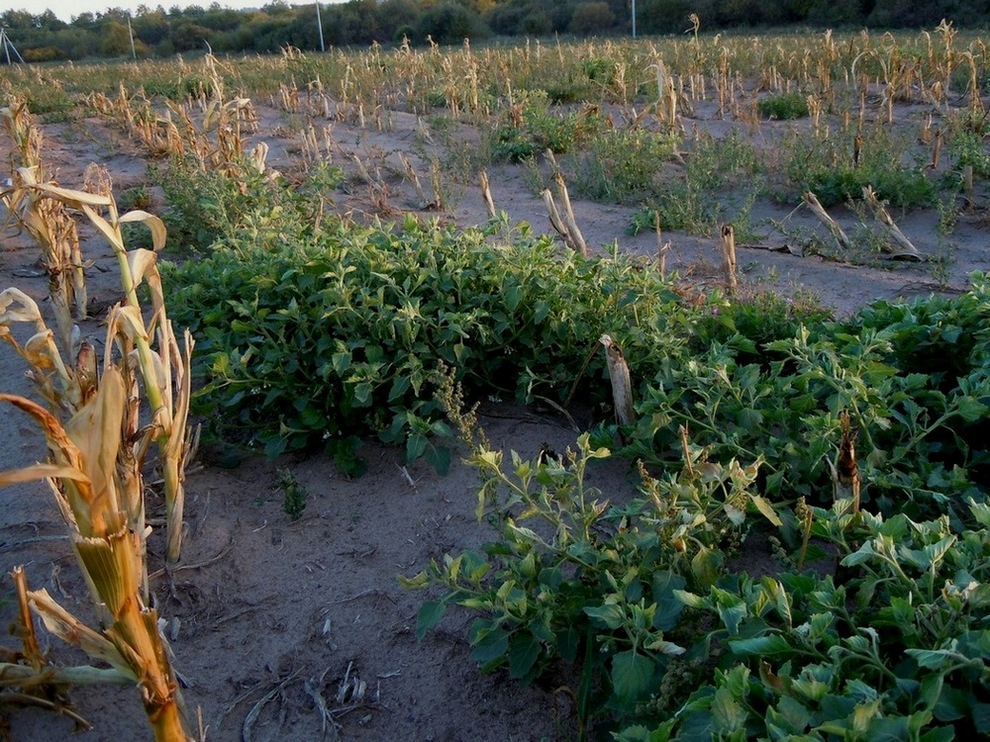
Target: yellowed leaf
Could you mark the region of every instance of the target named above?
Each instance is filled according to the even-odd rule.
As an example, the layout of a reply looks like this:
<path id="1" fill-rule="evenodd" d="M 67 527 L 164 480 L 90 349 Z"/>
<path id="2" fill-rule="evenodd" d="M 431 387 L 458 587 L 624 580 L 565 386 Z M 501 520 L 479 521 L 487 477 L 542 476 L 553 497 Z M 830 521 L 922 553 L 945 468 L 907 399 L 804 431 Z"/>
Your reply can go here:
<path id="1" fill-rule="evenodd" d="M 81 204 L 81 208 L 93 225 L 97 227 L 109 241 L 111 245 L 115 250 L 124 251 L 125 249 L 120 232 L 116 229 L 94 209 L 91 205 L 85 204 Z"/>
<path id="2" fill-rule="evenodd" d="M 33 322 L 39 330 L 44 328 L 44 323 L 37 303 L 29 296 L 15 287 L 10 287 L 0 293 L 0 324 L 9 324 L 13 322 Z"/>
<path id="3" fill-rule="evenodd" d="M 58 479 L 62 478 L 85 482 L 90 481 L 85 473 L 69 466 L 62 466 L 51 464 L 36 464 L 30 466 L 4 472 L 0 472 L 0 486 L 35 481 L 40 479 L 53 478 Z"/>
<path id="4" fill-rule="evenodd" d="M 117 670 L 123 673 L 137 682 L 137 678 L 134 672 L 117 649 L 114 644 L 84 624 L 55 601 L 44 589 L 28 592 L 30 603 L 42 620 L 48 630 L 68 643 L 79 647 L 91 657 L 105 661 Z"/>
<path id="5" fill-rule="evenodd" d="M 115 326 L 120 328 L 124 335 L 133 341 L 137 339 L 142 339 L 148 342 L 148 337 L 140 307 L 130 306 L 121 306 L 117 305 L 112 311 L 110 315 L 110 321 L 111 327 Z"/>
<path id="6" fill-rule="evenodd" d="M 135 210 L 122 215 L 119 220 L 122 223 L 142 223 L 147 226 L 152 236 L 153 249 L 156 251 L 160 250 L 165 244 L 167 236 L 167 231 L 163 221 L 158 217 L 142 210 Z"/>
<path id="7" fill-rule="evenodd" d="M 149 284 L 152 294 L 152 303 L 156 313 L 164 307 L 164 299 L 161 279 L 156 265 L 157 257 L 156 253 L 145 249 L 136 249 L 128 252 L 127 259 L 135 288 L 145 281 Z"/>
<path id="8" fill-rule="evenodd" d="M 35 183 L 32 188 L 37 191 L 75 208 L 81 208 L 85 206 L 109 206 L 112 202 L 111 196 L 64 188 L 46 183 Z"/>
<path id="9" fill-rule="evenodd" d="M 82 458 L 82 467 L 92 482 L 94 500 L 91 504 L 91 515 L 94 520 L 100 519 L 109 526 L 112 521 L 111 513 L 120 510 L 116 486 L 116 461 L 122 443 L 121 438 L 122 421 L 126 403 L 124 384 L 121 374 L 115 366 L 109 366 L 100 379 L 99 391 L 65 425 L 66 434 L 79 450 Z"/>

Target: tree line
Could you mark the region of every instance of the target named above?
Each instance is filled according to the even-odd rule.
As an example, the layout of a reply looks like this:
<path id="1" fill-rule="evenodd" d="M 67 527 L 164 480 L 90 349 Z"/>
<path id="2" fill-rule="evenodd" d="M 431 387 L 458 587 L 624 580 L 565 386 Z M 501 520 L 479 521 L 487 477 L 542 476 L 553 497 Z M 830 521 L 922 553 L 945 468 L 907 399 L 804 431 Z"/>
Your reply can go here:
<path id="1" fill-rule="evenodd" d="M 320 48 L 315 3 L 293 6 L 278 0 L 254 10 L 231 10 L 216 3 L 185 8 L 141 5 L 133 14 L 115 7 L 101 13 L 82 13 L 65 23 L 49 10 L 37 15 L 22 9 L 0 12 L 0 23 L 27 62 L 131 56 L 132 52 L 141 57 L 161 57 L 206 48 L 225 53 L 268 53 L 290 46 L 305 50 Z M 495 36 L 622 35 L 631 32 L 631 0 L 350 0 L 342 4 L 320 4 L 324 42 L 328 46 L 411 43 L 460 43 L 464 38 L 481 39 Z M 698 14 L 705 30 L 743 28 L 753 29 L 799 25 L 824 28 L 932 28 L 944 18 L 962 27 L 986 26 L 990 20 L 990 5 L 984 0 L 932 0 L 922 3 L 912 0 L 636 0 L 637 31 L 641 34 L 681 33 L 690 27 L 689 14 Z"/>

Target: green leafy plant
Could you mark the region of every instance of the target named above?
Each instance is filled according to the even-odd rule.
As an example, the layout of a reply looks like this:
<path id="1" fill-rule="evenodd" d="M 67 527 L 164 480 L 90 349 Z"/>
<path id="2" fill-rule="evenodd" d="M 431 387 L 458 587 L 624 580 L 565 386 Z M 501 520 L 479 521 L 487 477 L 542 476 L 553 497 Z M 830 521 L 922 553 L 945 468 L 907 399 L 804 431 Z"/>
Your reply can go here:
<path id="1" fill-rule="evenodd" d="M 710 657 L 722 650 L 710 680 L 677 709 L 667 709 L 664 722 L 650 730 L 643 726 L 626 729 L 617 739 L 696 739 L 698 734 L 744 735 L 742 739 L 782 733 L 823 740 L 836 736 L 852 739 L 902 738 L 949 739 L 990 734 L 990 631 L 986 618 L 990 602 L 988 571 L 990 510 L 985 505 L 969 504 L 977 529 L 953 533 L 947 517 L 918 523 L 900 514 L 888 520 L 862 512 L 852 513 L 849 500 L 840 500 L 832 508 L 814 510 L 814 535 L 838 550 L 842 574 L 819 579 L 812 573 L 786 572 L 774 577 L 731 576 L 702 594 L 679 590 L 674 594 L 688 608 L 708 615 L 719 624 L 688 652 Z"/>
<path id="2" fill-rule="evenodd" d="M 741 541 L 750 525 L 746 513 L 759 513 L 774 523 L 781 523 L 770 504 L 752 491 L 761 462 L 744 467 L 733 461 L 724 467 L 705 460 L 703 451 L 686 447 L 683 471 L 656 479 L 643 471 L 642 498 L 613 505 L 585 482 L 588 466 L 610 455 L 606 448 L 592 448 L 588 434 L 578 437 L 577 448 L 556 459 L 549 455 L 527 461 L 513 452 L 507 473 L 501 452 L 491 450 L 462 410 L 463 400 L 450 375 L 441 382 L 440 397 L 452 420 L 473 448 L 468 462 L 479 471 L 478 518 L 486 517 L 500 538 L 480 551 L 445 556 L 402 584 L 409 588 L 442 587 L 441 597 L 423 603 L 416 627 L 420 638 L 440 620 L 451 603 L 480 613 L 468 632 L 474 660 L 487 670 L 505 666 L 510 676 L 527 683 L 563 660 L 580 678 L 574 693 L 580 713 L 582 737 L 593 717 L 632 715 L 667 671 L 671 659 L 686 651 L 676 640 L 691 633 L 677 630 L 683 605 L 674 598 L 676 591 L 692 586 L 706 590 L 724 574 L 725 554 Z"/>
<path id="3" fill-rule="evenodd" d="M 550 150 L 556 154 L 568 152 L 575 143 L 587 137 L 598 126 L 594 117 L 575 113 L 561 115 L 549 109 L 549 99 L 544 91 L 526 91 L 521 95 L 521 100 L 504 113 L 503 120 L 492 129 L 490 149 L 494 159 L 519 162 Z"/>
<path id="4" fill-rule="evenodd" d="M 650 196 L 663 188 L 662 184 L 657 182 L 663 163 L 671 159 L 679 144 L 680 137 L 672 134 L 662 134 L 644 129 L 605 129 L 589 142 L 589 146 L 576 156 L 575 166 L 576 174 L 575 184 L 580 193 L 596 200 L 620 203 L 634 202 Z"/>
<path id="5" fill-rule="evenodd" d="M 984 448 L 973 432 L 989 414 L 990 380 L 984 367 L 952 379 L 947 391 L 937 390 L 929 376 L 909 370 L 901 372 L 893 364 L 893 331 L 867 325 L 855 335 L 828 331 L 828 325 L 811 330 L 801 327 L 793 338 L 770 341 L 762 346 L 762 362 L 739 363 L 750 358 L 754 346 L 739 333 L 680 364 L 666 365 L 647 388 L 637 409 L 641 421 L 634 434 L 633 450 L 648 461 L 676 458 L 679 441 L 671 426 L 686 425 L 699 444 L 711 447 L 713 458 L 762 455 L 767 459 L 765 488 L 774 498 L 788 492 L 811 496 L 817 491 L 840 427 L 840 415 L 848 409 L 860 431 L 866 497 L 887 513 L 901 511 L 924 517 L 953 507 L 952 503 L 979 493 L 971 478 L 984 463 Z"/>
<path id="6" fill-rule="evenodd" d="M 931 206 L 935 204 L 937 190 L 935 180 L 928 175 L 921 161 L 906 162 L 903 153 L 908 150 L 908 144 L 884 129 L 870 129 L 858 139 L 855 135 L 820 135 L 809 138 L 791 134 L 781 151 L 788 153 L 782 167 L 789 182 L 778 195 L 791 202 L 808 190 L 814 192 L 822 204 L 827 207 L 848 201 L 862 199 L 863 188 L 871 185 L 879 198 L 898 208 Z"/>
<path id="7" fill-rule="evenodd" d="M 526 401 L 541 393 L 563 399 L 579 386 L 586 394 L 603 396 L 604 386 L 590 382 L 602 377 L 604 364 L 597 356 L 584 368 L 588 350 L 605 331 L 623 339 L 644 317 L 654 317 L 654 326 L 636 331 L 650 336 L 648 354 L 659 355 L 675 338 L 663 338 L 664 308 L 679 299 L 655 272 L 640 271 L 635 260 L 557 255 L 553 241 L 519 232 L 513 245 L 488 243 L 489 233 L 421 224 L 410 216 L 395 233 L 338 222 L 293 241 L 261 221 L 251 241 L 227 240 L 215 245 L 210 257 L 173 267 L 169 277 L 182 287 L 173 297 L 173 312 L 201 338 L 200 372 L 208 377 L 200 399 L 225 411 L 217 423 L 228 435 L 241 433 L 272 454 L 322 445 L 353 450 L 350 437 L 377 433 L 385 441 L 404 443 L 410 461 L 422 454 L 441 470 L 449 464 L 449 452 L 432 444 L 429 438 L 447 433 L 433 398 L 432 376 L 440 360 L 455 367 L 470 389 L 491 389 L 492 379 L 499 379 L 498 390 Z"/>
<path id="8" fill-rule="evenodd" d="M 285 467 L 277 469 L 277 485 L 283 494 L 283 511 L 293 520 L 297 520 L 302 514 L 305 509 L 309 493 L 307 488 L 300 484 L 294 473 Z"/>
<path id="9" fill-rule="evenodd" d="M 799 92 L 775 94 L 762 99 L 757 103 L 761 115 L 767 118 L 778 120 L 788 120 L 802 118 L 809 116 L 809 106 L 806 96 Z"/>

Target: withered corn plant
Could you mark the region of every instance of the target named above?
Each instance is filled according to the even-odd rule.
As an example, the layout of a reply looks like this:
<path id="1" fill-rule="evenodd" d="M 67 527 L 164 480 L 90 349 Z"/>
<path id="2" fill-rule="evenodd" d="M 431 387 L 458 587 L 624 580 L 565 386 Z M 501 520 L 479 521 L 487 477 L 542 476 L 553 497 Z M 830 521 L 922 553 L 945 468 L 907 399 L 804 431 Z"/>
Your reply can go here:
<path id="1" fill-rule="evenodd" d="M 3 192 L 0 196 L 11 218 L 36 241 L 42 251 L 42 263 L 49 278 L 49 294 L 56 317 L 60 338 L 66 350 L 70 350 L 73 324 L 72 314 L 81 319 L 87 316 L 87 294 L 83 264 L 76 224 L 64 204 L 56 200 L 39 198 L 30 187 L 49 180 L 49 175 L 41 160 L 43 140 L 40 130 L 35 124 L 24 99 L 17 99 L 11 107 L 0 109 L 0 118 L 6 131 L 13 141 L 19 164 L 12 176 L 14 188 Z"/>
<path id="2" fill-rule="evenodd" d="M 132 525 L 137 533 L 143 532 L 143 501 L 141 496 L 140 471 L 151 442 L 157 447 L 163 472 L 168 534 L 167 560 L 177 562 L 181 551 L 185 464 L 195 439 L 188 432 L 188 416 L 191 387 L 190 365 L 193 341 L 187 330 L 182 350 L 166 312 L 161 281 L 156 265 L 156 251 L 165 244 L 165 228 L 159 218 L 140 210 L 119 215 L 106 177 L 97 175 L 96 193 L 61 188 L 48 184 L 23 184 L 14 190 L 12 197 L 56 201 L 71 209 L 82 211 L 110 243 L 120 268 L 124 302 L 110 310 L 104 369 L 116 366 L 129 389 L 125 440 L 133 442 L 122 450 L 124 468 L 137 480 L 127 491 Z M 91 349 L 80 346 L 72 363 L 64 363 L 34 302 L 14 288 L 0 293 L 0 336 L 12 343 L 33 367 L 32 374 L 52 408 L 75 414 L 87 397 L 88 377 L 96 378 L 96 360 Z M 124 223 L 143 223 L 150 229 L 154 249 L 126 250 L 121 228 Z M 4 326 L 17 321 L 33 323 L 37 332 L 21 349 Z M 147 285 L 151 299 L 150 319 L 146 319 L 136 291 L 142 282 Z M 150 422 L 142 427 L 138 417 L 142 389 L 150 412 Z"/>
<path id="3" fill-rule="evenodd" d="M 188 740 L 180 708 L 181 701 L 156 613 L 148 602 L 143 467 L 152 442 L 157 446 L 164 475 L 168 534 L 167 559 L 177 561 L 181 550 L 184 465 L 194 441 L 188 434 L 192 339 L 187 330 L 182 351 L 167 317 L 155 251 L 165 244 L 165 228 L 159 219 L 141 210 L 119 215 L 104 172 L 89 176 L 96 192 L 71 190 L 44 183 L 20 183 L 9 196 L 56 202 L 85 214 L 105 237 L 118 257 L 125 300 L 110 310 L 102 370 L 93 348 L 84 342 L 70 362 L 64 360 L 34 300 L 13 287 L 0 293 L 0 335 L 30 364 L 29 372 L 51 410 L 21 397 L 0 393 L 0 399 L 31 415 L 41 428 L 48 443 L 49 461 L 0 474 L 0 485 L 42 478 L 47 480 L 69 529 L 75 552 L 104 629 L 92 630 L 57 604 L 44 590 L 25 593 L 31 607 L 51 632 L 85 650 L 90 656 L 107 662 L 122 676 L 137 682 L 156 740 Z M 121 225 L 138 222 L 149 226 L 154 249 L 125 250 Z M 21 345 L 10 330 L 17 323 L 31 324 L 35 333 Z M 143 282 L 151 296 L 150 319 L 146 320 L 136 291 Z M 142 419 L 142 398 L 148 407 Z"/>
<path id="4" fill-rule="evenodd" d="M 14 395 L 0 394 L 0 398 L 32 416 L 45 433 L 49 452 L 48 462 L 0 474 L 0 486 L 44 477 L 48 481 L 69 528 L 74 551 L 101 617 L 102 631 L 92 630 L 62 607 L 44 590 L 26 592 L 29 604 L 52 633 L 86 651 L 92 658 L 108 662 L 117 672 L 137 683 L 156 740 L 174 742 L 188 739 L 180 710 L 180 697 L 164 640 L 159 631 L 157 611 L 147 605 L 139 590 L 144 568 L 143 535 L 132 530 L 125 500 L 126 478 L 115 466 L 126 443 L 123 433 L 128 404 L 128 392 L 124 376 L 116 366 L 110 365 L 100 378 L 98 391 L 63 425 L 52 413 L 32 401 Z"/>

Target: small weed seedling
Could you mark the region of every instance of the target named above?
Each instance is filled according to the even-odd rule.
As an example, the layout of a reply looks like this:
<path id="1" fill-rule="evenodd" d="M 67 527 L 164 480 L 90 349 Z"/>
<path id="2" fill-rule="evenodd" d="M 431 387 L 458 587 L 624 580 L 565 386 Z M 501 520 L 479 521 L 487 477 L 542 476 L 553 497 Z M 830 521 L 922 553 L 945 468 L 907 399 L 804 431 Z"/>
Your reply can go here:
<path id="1" fill-rule="evenodd" d="M 307 488 L 300 484 L 294 473 L 289 468 L 280 468 L 277 472 L 277 483 L 284 496 L 283 503 L 283 511 L 293 520 L 298 520 L 305 508 L 309 494 Z"/>

